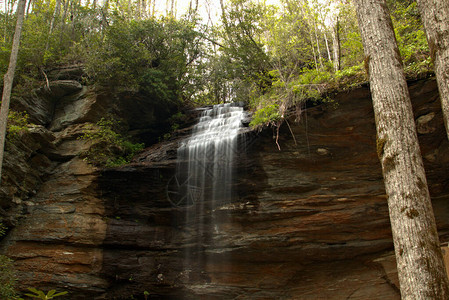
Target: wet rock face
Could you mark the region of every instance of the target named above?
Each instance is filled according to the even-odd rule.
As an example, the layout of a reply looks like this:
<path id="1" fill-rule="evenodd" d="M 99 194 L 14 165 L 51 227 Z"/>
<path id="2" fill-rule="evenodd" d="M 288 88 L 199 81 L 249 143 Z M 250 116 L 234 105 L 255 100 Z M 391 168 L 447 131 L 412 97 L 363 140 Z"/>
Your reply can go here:
<path id="1" fill-rule="evenodd" d="M 85 126 L 96 122 L 103 117 L 114 117 L 122 120 L 122 125 L 130 130 L 142 129 L 153 133 L 157 139 L 163 132 L 164 123 L 173 108 L 165 108 L 158 114 L 154 114 L 159 104 L 152 105 L 152 100 L 138 95 L 111 95 L 106 92 L 83 86 L 78 82 L 83 71 L 78 67 L 54 71 L 47 86 L 32 91 L 29 96 L 14 99 L 12 105 L 13 109 L 27 112 L 33 125 L 24 133 L 6 147 L 2 184 L 0 188 L 0 219 L 8 228 L 8 235 L 2 239 L 0 247 L 2 253 L 14 259 L 19 278 L 19 289 L 24 290 L 30 286 L 44 290 L 56 289 L 70 291 L 70 299 L 92 299 L 102 297 L 109 285 L 102 274 L 104 253 L 103 245 L 108 225 L 108 216 L 105 212 L 104 200 L 96 182 L 101 172 L 80 158 L 80 154 L 88 150 L 92 143 L 78 138 L 83 135 Z"/>
<path id="2" fill-rule="evenodd" d="M 284 123 L 278 139 L 280 151 L 270 129 L 247 135 L 245 146 L 248 152 L 238 157 L 234 197 L 218 207 L 201 210 L 195 208 L 175 207 L 168 201 L 166 191 L 174 174 L 175 164 L 173 152 L 177 145 L 176 141 L 159 144 L 140 155 L 132 166 L 103 172 L 99 184 L 106 199 L 106 214 L 111 216 L 105 240 L 104 271 L 114 289 L 109 291 L 109 296 L 124 297 L 132 289 L 136 291 L 149 291 L 163 299 L 228 299 L 237 297 L 246 299 L 400 299 L 399 294 L 387 206 L 380 165 L 376 153 L 375 125 L 368 88 L 360 88 L 351 92 L 337 95 L 335 104 L 321 105 L 304 110 L 296 123 L 293 117 L 289 121 L 291 131 Z M 448 240 L 449 199 L 447 170 L 449 166 L 447 157 L 448 149 L 435 82 L 414 82 L 410 87 L 418 127 L 420 140 L 442 242 Z M 203 220 L 206 229 L 199 232 L 194 223 Z M 195 211 L 193 223 L 185 212 L 190 209 Z M 125 281 L 133 277 L 133 282 Z"/>
<path id="3" fill-rule="evenodd" d="M 277 146 L 275 140 L 276 131 L 268 129 L 258 133 L 244 133 L 239 140 L 241 152 L 236 153 L 235 175 L 232 198 L 214 205 L 207 203 L 203 208 L 174 206 L 168 192 L 173 191 L 177 143 L 189 133 L 188 128 L 178 132 L 171 140 L 154 145 L 136 157 L 133 163 L 120 168 L 97 170 L 78 157 L 79 153 L 90 146 L 78 138 L 84 121 L 98 118 L 106 96 L 86 93 L 79 96 L 72 95 L 58 102 L 54 116 L 38 136 L 47 136 L 26 153 L 34 163 L 33 168 L 46 174 L 37 182 L 38 175 L 24 176 L 17 167 L 17 174 L 33 183 L 35 191 L 29 194 L 16 212 L 22 216 L 19 223 L 2 242 L 2 251 L 16 260 L 21 286 L 70 291 L 70 299 L 128 299 L 132 296 L 143 300 L 145 290 L 156 299 L 400 299 L 399 295 L 385 192 L 376 151 L 375 127 L 368 87 L 335 96 L 335 102 L 311 107 L 301 113 L 296 121 L 294 116 L 281 127 Z M 442 243 L 449 241 L 449 146 L 444 130 L 436 84 L 432 80 L 415 82 L 410 86 L 421 147 Z M 144 135 L 155 129 L 137 118 L 129 125 Z M 123 116 L 135 116 L 143 100 L 121 112 Z M 150 108 L 140 109 L 144 115 L 151 115 Z M 205 226 L 197 227 L 200 219 Z"/>

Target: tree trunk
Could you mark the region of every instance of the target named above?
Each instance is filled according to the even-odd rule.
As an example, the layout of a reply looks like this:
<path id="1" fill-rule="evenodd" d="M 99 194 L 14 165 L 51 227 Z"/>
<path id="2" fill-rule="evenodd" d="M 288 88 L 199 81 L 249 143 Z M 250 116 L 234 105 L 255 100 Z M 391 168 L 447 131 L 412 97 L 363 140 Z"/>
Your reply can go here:
<path id="1" fill-rule="evenodd" d="M 444 119 L 448 138 L 449 138 L 449 0 L 417 0 L 426 33 L 427 39 L 431 53 L 431 56 L 434 62 L 434 66 L 439 90 Z"/>
<path id="2" fill-rule="evenodd" d="M 370 84 L 374 108 L 377 132 L 377 150 L 381 164 L 387 196 L 402 299 L 406 300 L 429 299 L 449 299 L 448 280 L 445 270 L 438 236 L 416 132 L 412 109 L 407 85 L 387 6 L 384 0 L 356 0 L 357 15 L 363 43 L 365 55 L 369 70 Z"/>
<path id="3" fill-rule="evenodd" d="M 329 45 L 326 32 L 324 30 L 323 34 L 324 34 L 325 43 L 328 56 L 328 60 L 331 64 L 333 62 L 332 59 L 331 53 L 329 47 Z"/>
<path id="4" fill-rule="evenodd" d="M 320 46 L 317 30 L 317 26 L 315 20 L 313 21 L 315 37 L 316 41 L 317 49 L 317 53 L 319 61 L 319 62 L 321 69 L 323 68 L 322 57 Z"/>
<path id="5" fill-rule="evenodd" d="M 30 8 L 33 1 L 34 0 L 29 0 L 28 3 L 26 11 L 26 15 L 27 17 L 30 11 Z"/>
<path id="6" fill-rule="evenodd" d="M 314 46 L 312 33 L 311 31 L 309 32 L 310 36 L 310 42 L 313 53 L 314 61 L 315 65 L 315 69 L 318 71 L 319 69 L 317 57 L 316 52 Z"/>
<path id="7" fill-rule="evenodd" d="M 9 65 L 7 72 L 4 77 L 4 83 L 2 97 L 2 101 L 0 111 L 0 182 L 1 180 L 2 168 L 4 152 L 4 148 L 6 135 L 7 123 L 11 93 L 13 82 L 17 61 L 18 52 L 20 43 L 20 38 L 23 24 L 26 0 L 20 0 L 18 4 L 17 13 L 17 20 L 13 42 Z"/>
<path id="8" fill-rule="evenodd" d="M 333 58 L 334 69 L 336 73 L 340 68 L 340 58 L 341 60 L 340 51 L 340 46 L 339 27 L 339 21 L 337 16 L 336 22 L 333 27 L 332 30 L 332 42 L 333 54 L 334 60 Z"/>

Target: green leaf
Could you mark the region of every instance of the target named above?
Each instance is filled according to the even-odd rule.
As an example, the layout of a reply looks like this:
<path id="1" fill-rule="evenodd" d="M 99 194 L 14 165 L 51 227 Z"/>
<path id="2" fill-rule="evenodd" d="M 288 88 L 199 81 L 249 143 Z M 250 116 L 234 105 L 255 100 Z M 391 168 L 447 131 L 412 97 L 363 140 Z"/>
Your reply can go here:
<path id="1" fill-rule="evenodd" d="M 61 292 L 54 295 L 53 295 L 52 299 L 53 298 L 64 295 L 68 294 L 68 292 L 66 291 L 62 292 Z"/>
<path id="2" fill-rule="evenodd" d="M 38 292 L 38 290 L 34 288 L 28 288 L 28 290 L 32 292 L 37 294 Z"/>
<path id="3" fill-rule="evenodd" d="M 43 298 L 37 295 L 28 294 L 26 293 L 25 295 L 32 298 L 41 299 L 46 299 L 44 298 Z M 45 298 L 45 295 L 44 296 Z"/>

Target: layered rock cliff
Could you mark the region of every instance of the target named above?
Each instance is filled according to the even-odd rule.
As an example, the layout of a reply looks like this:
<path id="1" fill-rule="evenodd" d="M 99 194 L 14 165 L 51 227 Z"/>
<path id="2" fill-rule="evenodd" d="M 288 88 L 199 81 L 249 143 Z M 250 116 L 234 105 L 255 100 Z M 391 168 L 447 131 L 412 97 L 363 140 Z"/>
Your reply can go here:
<path id="1" fill-rule="evenodd" d="M 375 128 L 368 87 L 362 87 L 335 95 L 332 103 L 310 106 L 281 127 L 279 135 L 279 150 L 273 138 L 277 133 L 271 129 L 242 133 L 236 163 L 237 171 L 233 197 L 218 207 L 196 213 L 193 221 L 186 219 L 186 207 L 174 207 L 167 192 L 171 187 L 176 166 L 176 150 L 179 140 L 189 133 L 188 127 L 167 141 L 148 148 L 127 166 L 99 170 L 78 157 L 90 144 L 79 138 L 83 123 L 96 121 L 108 112 L 121 115 L 142 138 L 152 143 L 157 122 L 165 117 L 148 99 L 122 102 L 126 95 L 113 99 L 71 82 L 75 89 L 58 95 L 55 87 L 47 105 L 43 102 L 38 112 L 30 112 L 36 125 L 7 156 L 7 186 L 2 189 L 2 207 L 13 229 L 2 242 L 2 252 L 15 259 L 22 289 L 29 286 L 71 291 L 69 299 L 143 299 L 145 290 L 155 299 L 400 299 L 399 295 L 385 193 L 376 152 Z M 436 84 L 432 79 L 410 83 L 410 87 L 418 131 L 441 241 L 449 241 L 449 147 L 444 130 Z M 198 219 L 210 225 L 199 239 L 193 225 Z M 193 255 L 186 270 L 186 252 Z M 147 119 L 153 111 L 153 122 Z"/>

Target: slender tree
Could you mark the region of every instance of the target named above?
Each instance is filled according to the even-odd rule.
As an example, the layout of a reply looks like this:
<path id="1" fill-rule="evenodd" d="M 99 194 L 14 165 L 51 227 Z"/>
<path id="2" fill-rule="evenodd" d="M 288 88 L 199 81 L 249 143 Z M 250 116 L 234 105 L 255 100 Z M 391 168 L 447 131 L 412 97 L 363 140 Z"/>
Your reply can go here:
<path id="1" fill-rule="evenodd" d="M 438 236 L 416 132 L 411 103 L 401 60 L 396 41 L 391 20 L 385 0 L 356 0 L 357 16 L 361 33 L 369 76 L 377 131 L 377 149 L 381 164 L 387 196 L 402 299 L 406 300 L 427 299 L 449 299 L 448 279 L 445 270 Z"/>
<path id="2" fill-rule="evenodd" d="M 26 0 L 20 0 L 18 4 L 17 11 L 17 20 L 11 53 L 10 60 L 7 72 L 4 77 L 4 83 L 2 97 L 2 101 L 0 109 L 0 182 L 1 180 L 2 168 L 4 152 L 5 139 L 6 135 L 7 123 L 11 93 L 16 66 L 22 28 L 24 17 L 25 10 Z"/>
<path id="3" fill-rule="evenodd" d="M 432 58 L 434 62 L 434 66 L 437 79 L 441 102 L 447 134 L 449 139 L 449 1 L 445 0 L 417 0 L 418 5 L 424 25 L 427 39 L 431 53 Z"/>
<path id="4" fill-rule="evenodd" d="M 333 54 L 334 60 L 333 58 L 334 71 L 336 72 L 341 69 L 340 68 L 341 56 L 340 52 L 340 47 L 339 26 L 339 21 L 338 16 L 336 16 L 335 23 L 332 28 L 332 44 Z"/>

